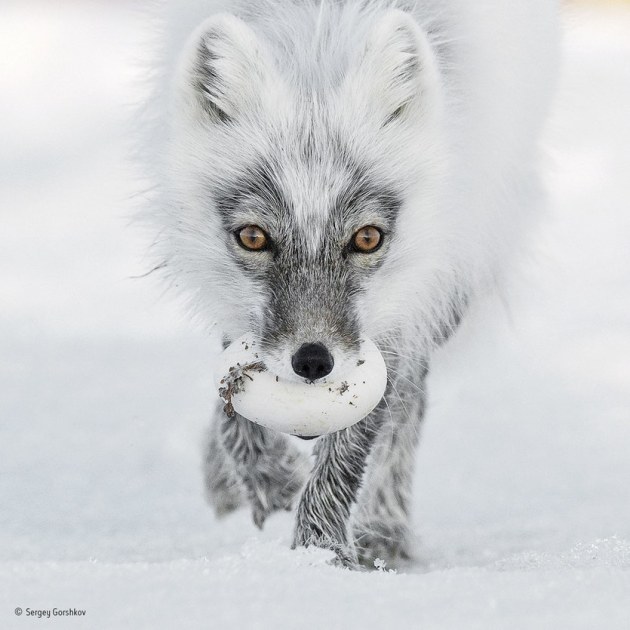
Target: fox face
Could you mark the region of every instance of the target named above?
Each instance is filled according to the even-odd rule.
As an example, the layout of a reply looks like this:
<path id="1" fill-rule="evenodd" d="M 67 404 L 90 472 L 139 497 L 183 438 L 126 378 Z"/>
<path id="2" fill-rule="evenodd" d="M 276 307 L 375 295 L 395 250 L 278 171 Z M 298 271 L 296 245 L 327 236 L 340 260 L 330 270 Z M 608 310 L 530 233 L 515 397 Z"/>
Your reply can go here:
<path id="1" fill-rule="evenodd" d="M 266 359 L 278 373 L 288 378 L 298 376 L 312 380 L 326 376 L 335 369 L 342 374 L 354 359 L 362 333 L 360 296 L 365 294 L 368 281 L 384 263 L 394 234 L 400 199 L 394 190 L 373 183 L 354 166 L 338 163 L 336 176 L 318 174 L 317 157 L 305 149 L 301 158 L 294 156 L 283 165 L 276 166 L 262 159 L 247 171 L 234 187 L 218 192 L 216 201 L 221 213 L 229 255 L 241 274 L 248 277 L 262 298 L 261 315 L 253 324 L 259 333 Z M 294 194 L 298 187 L 290 184 L 298 181 L 308 182 L 300 196 Z"/>
<path id="2" fill-rule="evenodd" d="M 251 25 L 229 14 L 208 18 L 191 37 L 181 64 L 175 102 L 175 123 L 171 151 L 172 167 L 180 172 L 172 203 L 176 226 L 171 264 L 190 282 L 228 340 L 250 330 L 258 334 L 268 367 L 283 378 L 312 380 L 341 377 L 355 363 L 361 338 L 391 334 L 409 315 L 402 304 L 415 257 L 424 255 L 414 237 L 419 201 L 439 176 L 435 134 L 439 126 L 440 94 L 437 64 L 426 37 L 413 19 L 401 11 L 391 10 L 378 14 L 351 53 L 330 73 L 316 57 L 296 68 L 282 68 L 278 44 L 261 40 Z"/>

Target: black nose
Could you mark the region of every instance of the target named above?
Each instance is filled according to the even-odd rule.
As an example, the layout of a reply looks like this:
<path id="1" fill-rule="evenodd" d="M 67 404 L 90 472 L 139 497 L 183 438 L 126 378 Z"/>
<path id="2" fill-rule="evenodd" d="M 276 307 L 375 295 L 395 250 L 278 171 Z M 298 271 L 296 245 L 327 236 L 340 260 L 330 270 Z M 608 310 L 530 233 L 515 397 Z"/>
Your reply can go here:
<path id="1" fill-rule="evenodd" d="M 303 344 L 292 357 L 292 366 L 295 373 L 311 381 L 321 378 L 329 374 L 332 370 L 334 365 L 334 361 L 332 356 L 325 346 L 320 343 L 311 343 L 307 344 Z"/>

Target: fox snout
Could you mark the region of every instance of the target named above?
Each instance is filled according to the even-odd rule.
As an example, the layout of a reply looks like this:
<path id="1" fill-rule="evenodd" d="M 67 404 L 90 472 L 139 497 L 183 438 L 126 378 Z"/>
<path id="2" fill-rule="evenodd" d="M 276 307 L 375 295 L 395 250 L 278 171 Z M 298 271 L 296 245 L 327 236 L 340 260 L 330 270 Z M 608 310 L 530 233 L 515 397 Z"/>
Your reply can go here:
<path id="1" fill-rule="evenodd" d="M 291 364 L 293 369 L 296 374 L 310 381 L 314 381 L 329 375 L 334 366 L 334 360 L 332 355 L 326 347 L 320 343 L 304 343 L 292 357 Z"/>

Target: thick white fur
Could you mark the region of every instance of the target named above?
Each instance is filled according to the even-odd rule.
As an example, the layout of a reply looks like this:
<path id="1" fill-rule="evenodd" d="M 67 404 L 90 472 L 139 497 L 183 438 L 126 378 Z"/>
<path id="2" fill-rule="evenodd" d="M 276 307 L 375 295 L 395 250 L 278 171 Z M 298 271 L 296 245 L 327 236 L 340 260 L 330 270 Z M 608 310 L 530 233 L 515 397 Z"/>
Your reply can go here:
<path id="1" fill-rule="evenodd" d="M 174 282 L 188 293 L 194 310 L 233 338 L 247 331 L 263 304 L 256 287 L 228 260 L 221 240 L 219 219 L 208 205 L 207 181 L 227 180 L 250 157 L 276 139 L 289 141 L 315 84 L 321 101 L 313 107 L 320 117 L 335 116 L 355 149 L 377 163 L 383 178 L 394 183 L 405 196 L 395 242 L 382 269 L 374 275 L 361 307 L 363 332 L 376 339 L 399 329 L 412 342 L 427 346 L 448 319 L 454 295 L 470 299 L 497 282 L 522 240 L 538 202 L 538 140 L 548 106 L 556 68 L 556 2 L 552 0 L 441 0 L 344 2 L 301 0 L 170 0 L 159 4 L 157 48 L 160 61 L 146 118 L 148 160 L 158 186 L 149 212 L 159 228 L 154 249 Z M 209 120 L 191 90 L 189 76 L 196 49 L 209 28 L 221 30 L 227 91 L 218 97 L 220 107 L 240 121 L 228 129 Z M 295 191 L 296 211 L 315 226 L 322 225 L 304 199 L 327 194 L 344 184 L 323 159 L 320 171 L 306 187 L 304 173 L 288 159 L 282 175 L 286 187 Z M 421 62 L 417 82 L 392 80 L 396 69 L 412 54 Z M 384 128 L 382 118 L 402 107 L 401 114 Z M 314 230 L 313 247 L 322 235 Z"/>

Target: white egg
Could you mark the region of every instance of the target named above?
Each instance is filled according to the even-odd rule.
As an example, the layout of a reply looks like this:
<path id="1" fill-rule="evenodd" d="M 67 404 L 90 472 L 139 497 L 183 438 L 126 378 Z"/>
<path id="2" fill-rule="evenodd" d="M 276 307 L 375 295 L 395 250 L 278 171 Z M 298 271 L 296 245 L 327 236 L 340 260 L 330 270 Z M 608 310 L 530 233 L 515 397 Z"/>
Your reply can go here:
<path id="1" fill-rule="evenodd" d="M 245 335 L 228 346 L 220 356 L 215 374 L 215 380 L 221 397 L 225 403 L 225 411 L 230 415 L 236 412 L 251 421 L 277 431 L 307 437 L 318 436 L 349 427 L 364 418 L 378 405 L 384 394 L 387 381 L 387 369 L 381 353 L 370 339 L 362 340 L 358 358 L 355 366 L 337 381 L 315 382 L 311 383 L 286 380 L 270 372 L 263 363 L 257 343 L 252 335 Z"/>

